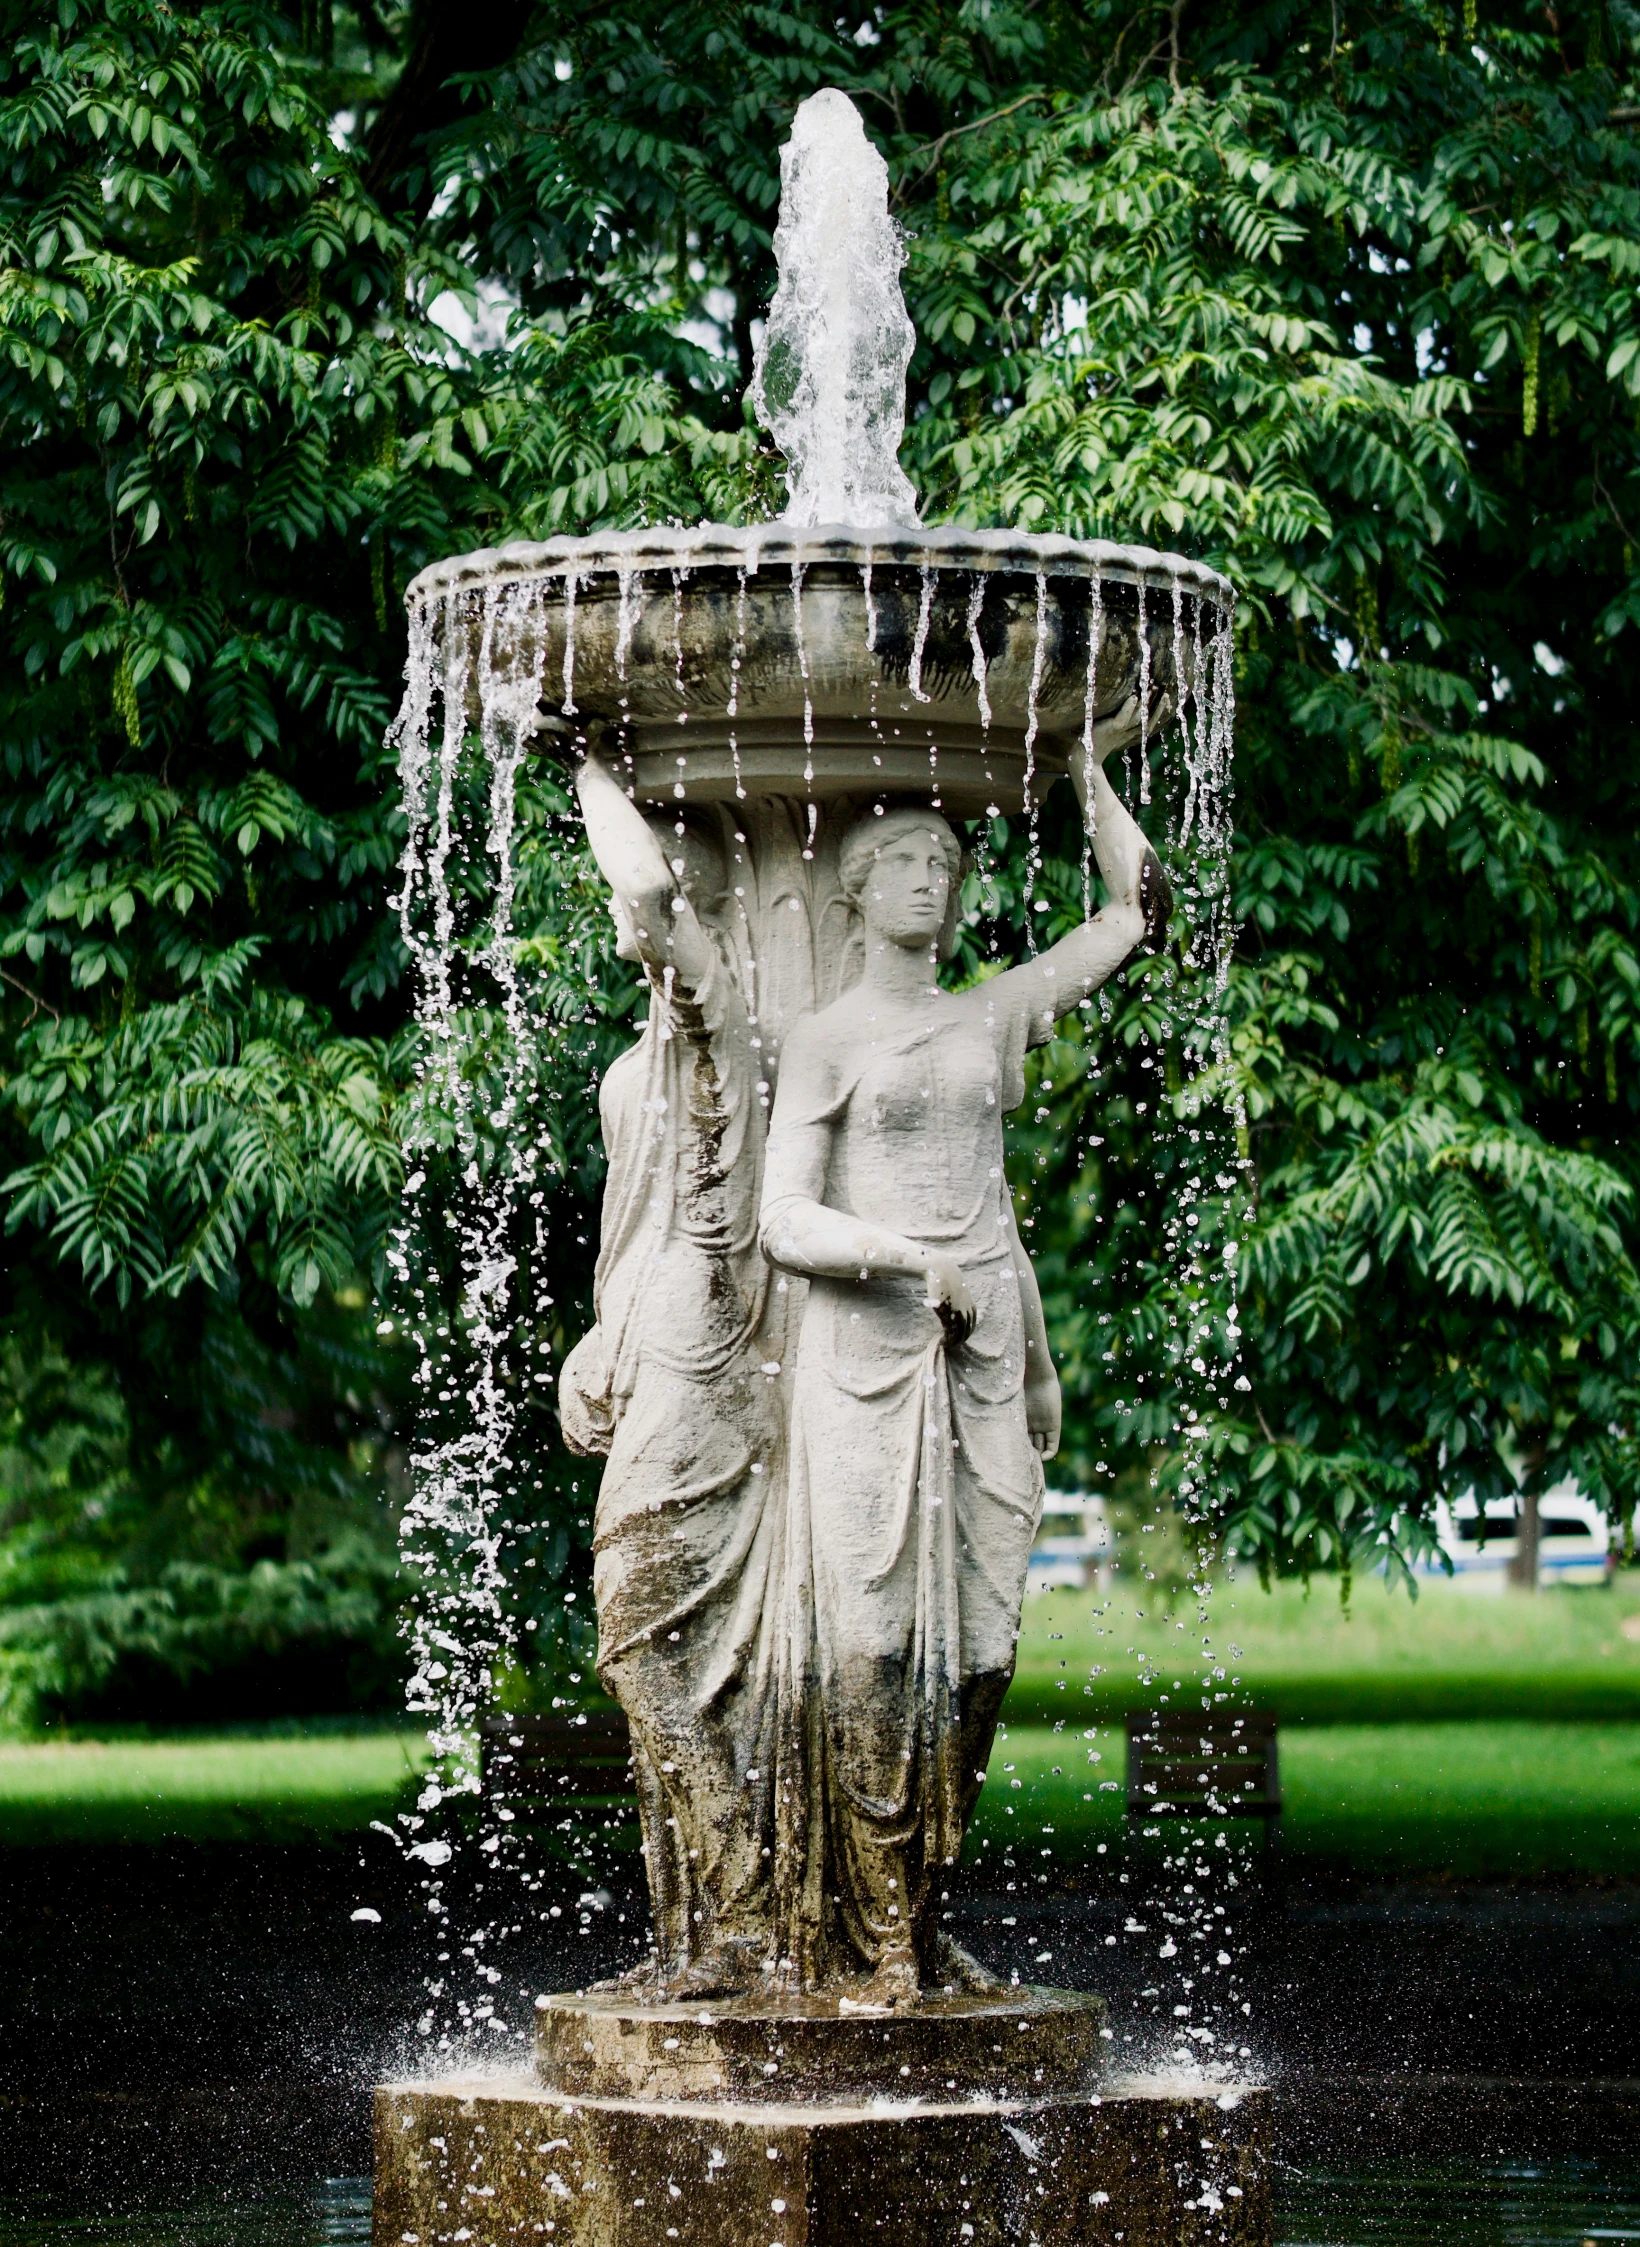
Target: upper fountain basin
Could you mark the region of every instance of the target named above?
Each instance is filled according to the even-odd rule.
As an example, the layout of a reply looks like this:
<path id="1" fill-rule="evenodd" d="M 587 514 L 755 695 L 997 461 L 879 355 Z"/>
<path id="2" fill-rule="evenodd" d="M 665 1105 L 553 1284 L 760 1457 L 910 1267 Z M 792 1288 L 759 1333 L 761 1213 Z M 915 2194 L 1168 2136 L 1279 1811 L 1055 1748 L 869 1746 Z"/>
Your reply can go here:
<path id="1" fill-rule="evenodd" d="M 406 595 L 438 642 L 449 689 L 465 669 L 467 706 L 477 717 L 482 681 L 534 694 L 536 727 L 567 748 L 577 732 L 628 758 L 638 797 L 656 803 L 766 795 L 931 797 L 960 816 L 1018 809 L 1040 800 L 1091 723 L 1097 744 L 1130 702 L 1157 731 L 1197 674 L 1201 651 L 1235 598 L 1227 580 L 1204 565 L 1144 548 L 1009 532 L 930 527 L 872 530 L 774 525 L 649 530 L 509 545 L 449 559 L 420 572 Z M 1090 678 L 1089 642 L 1097 618 L 1099 648 Z"/>

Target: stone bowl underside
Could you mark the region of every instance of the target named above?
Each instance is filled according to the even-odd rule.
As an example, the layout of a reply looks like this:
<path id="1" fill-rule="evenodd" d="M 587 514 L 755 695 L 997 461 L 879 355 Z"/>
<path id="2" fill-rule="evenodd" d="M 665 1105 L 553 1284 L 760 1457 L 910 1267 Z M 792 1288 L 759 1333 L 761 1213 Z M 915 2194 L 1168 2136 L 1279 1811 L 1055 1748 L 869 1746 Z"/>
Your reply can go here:
<path id="1" fill-rule="evenodd" d="M 771 526 L 615 533 L 480 551 L 427 568 L 411 583 L 406 602 L 431 632 L 449 692 L 463 691 L 475 722 L 488 696 L 536 688 L 530 723 L 567 754 L 579 734 L 622 760 L 642 801 L 726 801 L 744 795 L 928 797 L 965 816 L 1031 807 L 1066 769 L 1090 717 L 1089 645 L 1095 616 L 1100 626 L 1090 714 L 1099 727 L 1139 700 L 1155 733 L 1200 678 L 1201 655 L 1234 603 L 1229 583 L 1205 566 L 1149 549 L 991 531 L 793 529 Z"/>

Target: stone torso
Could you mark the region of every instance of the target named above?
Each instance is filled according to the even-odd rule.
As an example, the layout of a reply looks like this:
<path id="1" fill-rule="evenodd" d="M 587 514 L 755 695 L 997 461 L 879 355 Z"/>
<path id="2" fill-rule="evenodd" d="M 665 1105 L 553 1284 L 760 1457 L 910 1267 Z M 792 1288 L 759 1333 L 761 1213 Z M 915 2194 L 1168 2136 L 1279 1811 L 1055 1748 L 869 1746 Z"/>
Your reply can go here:
<path id="1" fill-rule="evenodd" d="M 832 1153 L 825 1194 L 828 1205 L 969 1259 L 995 1254 L 1005 1226 L 1002 1116 L 1022 1095 L 1023 1081 L 1006 1026 L 986 1008 L 982 991 L 935 1001 L 922 1011 L 867 1010 L 855 993 L 831 1011 L 826 1044 L 832 1091 Z"/>

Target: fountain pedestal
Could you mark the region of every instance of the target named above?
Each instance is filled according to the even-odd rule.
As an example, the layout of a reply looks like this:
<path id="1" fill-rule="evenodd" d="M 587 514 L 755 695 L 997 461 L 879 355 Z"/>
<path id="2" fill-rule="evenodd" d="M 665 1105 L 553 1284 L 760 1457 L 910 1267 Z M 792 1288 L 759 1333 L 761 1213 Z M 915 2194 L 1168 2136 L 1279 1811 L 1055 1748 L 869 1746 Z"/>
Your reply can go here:
<path id="1" fill-rule="evenodd" d="M 1269 2094 L 1256 2088 L 1220 2092 L 1166 2078 L 1106 2079 L 1100 2067 L 1104 2008 L 1097 1998 L 1040 1989 L 930 2002 L 904 2015 L 859 2011 L 828 2001 L 640 2006 L 610 1996 L 551 1998 L 538 2014 L 537 2071 L 385 2086 L 376 2093 L 376 2247 L 667 2247 L 840 2247 L 872 2238 L 921 2247 L 1261 2247 L 1270 2238 Z"/>

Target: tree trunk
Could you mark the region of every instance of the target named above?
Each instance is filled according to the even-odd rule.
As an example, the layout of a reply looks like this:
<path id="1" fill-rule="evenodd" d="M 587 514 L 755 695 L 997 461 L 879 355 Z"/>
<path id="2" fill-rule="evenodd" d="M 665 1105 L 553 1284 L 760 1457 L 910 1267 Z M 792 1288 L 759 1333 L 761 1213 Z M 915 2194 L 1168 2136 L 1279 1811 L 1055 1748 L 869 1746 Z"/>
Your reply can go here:
<path id="1" fill-rule="evenodd" d="M 1509 1580 L 1512 1586 L 1531 1592 L 1538 1591 L 1541 1538 L 1538 1488 L 1545 1455 L 1545 1446 L 1533 1446 L 1523 1461 L 1522 1484 L 1517 1505 L 1517 1552 L 1509 1567 Z"/>
<path id="2" fill-rule="evenodd" d="M 516 55 L 531 20 L 534 0 L 491 0 L 479 7 L 462 5 L 459 0 L 423 0 L 414 15 L 403 68 L 369 132 L 365 182 L 368 192 L 390 209 L 406 203 L 424 220 L 435 194 L 428 140 L 457 122 L 467 111 L 470 102 L 452 81 L 458 76 L 495 69 Z"/>

